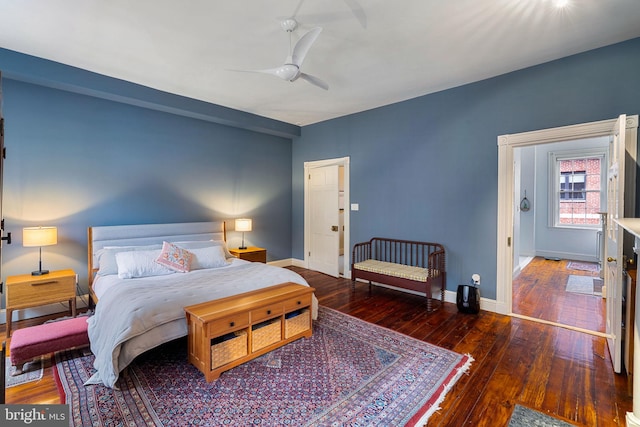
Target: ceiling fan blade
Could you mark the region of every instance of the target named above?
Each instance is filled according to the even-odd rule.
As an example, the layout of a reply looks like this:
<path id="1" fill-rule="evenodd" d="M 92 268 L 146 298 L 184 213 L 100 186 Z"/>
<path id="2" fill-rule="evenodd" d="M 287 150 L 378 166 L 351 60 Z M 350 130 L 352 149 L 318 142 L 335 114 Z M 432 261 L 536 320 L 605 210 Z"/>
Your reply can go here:
<path id="1" fill-rule="evenodd" d="M 250 73 L 258 73 L 276 75 L 277 77 L 280 67 L 277 68 L 265 69 L 252 70 L 234 69 L 229 69 L 229 71 L 239 72 Z"/>
<path id="2" fill-rule="evenodd" d="M 301 7 L 305 0 L 300 0 L 295 9 L 292 15 L 280 16 L 276 19 L 281 22 L 285 19 L 294 19 L 299 22 L 297 23 L 312 22 L 319 24 L 330 22 L 355 18 L 359 23 L 362 28 L 367 28 L 367 17 L 363 7 L 357 0 L 343 0 L 349 11 L 348 13 L 336 12 L 311 13 L 299 14 Z"/>
<path id="3" fill-rule="evenodd" d="M 300 39 L 296 44 L 291 55 L 291 63 L 299 67 L 301 66 L 307 53 L 319 35 L 322 30 L 322 27 L 315 27 L 303 35 Z"/>
<path id="4" fill-rule="evenodd" d="M 325 90 L 328 90 L 329 88 L 328 84 L 322 80 L 318 78 L 304 73 L 300 73 L 299 79 L 300 78 L 316 86 Z"/>
<path id="5" fill-rule="evenodd" d="M 343 0 L 351 10 L 351 11 L 354 16 L 358 21 L 363 28 L 367 28 L 367 20 L 366 15 L 362 7 L 357 0 Z"/>
<path id="6" fill-rule="evenodd" d="M 299 72 L 299 68 L 294 65 L 286 64 L 279 67 L 267 69 L 253 70 L 231 70 L 234 71 L 266 74 L 273 75 L 287 81 L 293 81 L 298 78 Z"/>
<path id="7" fill-rule="evenodd" d="M 305 0 L 300 0 L 294 11 L 291 15 L 290 17 L 295 18 L 297 15 L 301 7 Z"/>

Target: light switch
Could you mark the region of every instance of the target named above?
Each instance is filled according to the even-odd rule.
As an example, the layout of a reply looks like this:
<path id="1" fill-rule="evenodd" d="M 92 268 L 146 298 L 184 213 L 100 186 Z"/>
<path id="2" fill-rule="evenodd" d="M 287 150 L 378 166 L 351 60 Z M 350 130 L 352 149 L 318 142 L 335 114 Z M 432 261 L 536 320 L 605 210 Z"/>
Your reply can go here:
<path id="1" fill-rule="evenodd" d="M 357 203 L 352 203 L 351 206 L 351 211 L 358 211 L 359 209 L 359 204 Z"/>

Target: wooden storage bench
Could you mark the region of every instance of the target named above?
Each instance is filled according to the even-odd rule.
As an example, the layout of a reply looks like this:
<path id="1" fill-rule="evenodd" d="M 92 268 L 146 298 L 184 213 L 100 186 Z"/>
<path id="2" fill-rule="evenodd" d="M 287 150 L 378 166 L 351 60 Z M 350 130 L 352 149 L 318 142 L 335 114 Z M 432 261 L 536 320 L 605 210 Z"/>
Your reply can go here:
<path id="1" fill-rule="evenodd" d="M 207 381 L 215 380 L 223 372 L 295 340 L 304 337 L 310 337 L 312 333 L 312 296 L 314 288 L 289 282 L 233 296 L 185 307 L 185 311 L 188 325 L 188 360 L 203 373 Z"/>
<path id="2" fill-rule="evenodd" d="M 358 243 L 354 246 L 352 254 L 351 275 L 352 287 L 357 279 L 368 281 L 370 285 L 373 282 L 424 293 L 427 299 L 427 312 L 435 309 L 433 302 L 439 300 L 438 305 L 444 304 L 444 297 L 446 286 L 446 264 L 445 251 L 442 245 L 435 243 L 384 238 L 374 238 L 367 242 Z"/>

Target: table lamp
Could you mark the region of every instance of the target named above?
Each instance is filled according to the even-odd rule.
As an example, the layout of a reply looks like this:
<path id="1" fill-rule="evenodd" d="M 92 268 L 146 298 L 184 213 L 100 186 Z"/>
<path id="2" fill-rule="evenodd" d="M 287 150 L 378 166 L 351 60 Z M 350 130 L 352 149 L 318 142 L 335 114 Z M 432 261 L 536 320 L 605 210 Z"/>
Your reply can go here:
<path id="1" fill-rule="evenodd" d="M 39 269 L 30 273 L 35 276 L 48 274 L 50 271 L 42 269 L 42 246 L 57 245 L 57 227 L 27 227 L 23 229 L 23 247 L 39 247 Z"/>
<path id="2" fill-rule="evenodd" d="M 244 232 L 247 231 L 251 231 L 252 229 L 252 220 L 250 219 L 242 218 L 240 219 L 236 219 L 235 222 L 235 230 L 238 231 L 242 231 L 242 246 L 239 247 L 239 249 L 247 249 L 244 242 Z"/>

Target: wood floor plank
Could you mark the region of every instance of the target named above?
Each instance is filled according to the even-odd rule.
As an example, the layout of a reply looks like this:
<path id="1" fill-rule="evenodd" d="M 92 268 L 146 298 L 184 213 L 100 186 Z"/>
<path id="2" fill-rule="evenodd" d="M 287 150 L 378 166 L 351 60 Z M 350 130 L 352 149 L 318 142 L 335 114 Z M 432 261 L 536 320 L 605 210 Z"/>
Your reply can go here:
<path id="1" fill-rule="evenodd" d="M 531 351 L 531 349 L 538 349 L 543 333 L 539 324 L 532 327 L 520 321 L 514 321 L 512 332 L 509 337 L 509 341 L 501 353 L 496 367 L 488 381 L 484 391 L 478 398 L 476 407 L 466 420 L 467 425 L 487 426 L 496 425 L 508 419 L 523 389 L 530 368 L 538 355 L 538 351 Z"/>
<path id="2" fill-rule="evenodd" d="M 553 365 L 555 354 L 553 346 L 555 339 L 555 330 L 553 331 L 543 331 L 535 344 L 539 350 L 536 355 L 527 371 L 525 381 L 525 386 L 517 398 L 528 407 L 540 407 L 545 399 L 550 376 L 553 372 L 548 368 Z"/>
<path id="3" fill-rule="evenodd" d="M 452 389 L 448 397 L 441 405 L 441 410 L 435 413 L 429 421 L 429 425 L 439 426 L 460 425 L 465 425 L 468 418 L 476 409 L 479 398 L 484 392 L 504 356 L 507 349 L 512 326 L 510 320 L 504 316 L 499 322 L 491 321 L 485 325 L 493 330 L 489 339 L 483 339 L 481 334 L 468 334 L 467 341 L 453 349 L 462 354 L 470 354 L 475 359 L 468 375 L 464 375 Z M 490 316 L 481 316 L 487 318 Z"/>

